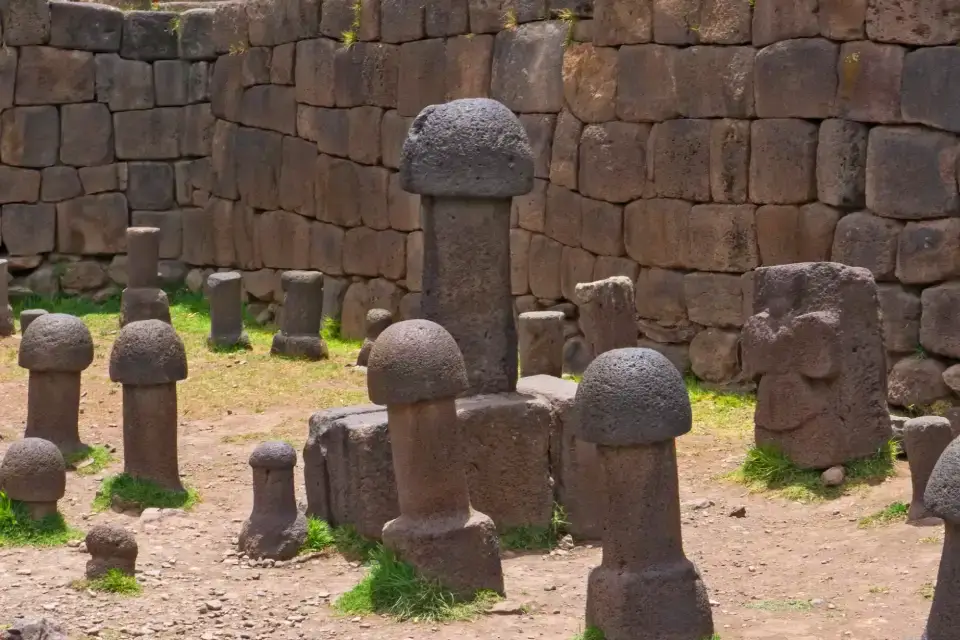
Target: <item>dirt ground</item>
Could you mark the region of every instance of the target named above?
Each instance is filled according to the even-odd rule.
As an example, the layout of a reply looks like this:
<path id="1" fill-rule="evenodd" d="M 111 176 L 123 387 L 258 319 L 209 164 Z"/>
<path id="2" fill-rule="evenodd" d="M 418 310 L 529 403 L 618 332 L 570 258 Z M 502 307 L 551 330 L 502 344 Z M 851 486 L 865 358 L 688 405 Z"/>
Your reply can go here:
<path id="1" fill-rule="evenodd" d="M 211 406 L 210 411 L 195 410 L 181 421 L 180 461 L 187 482 L 200 491 L 203 500 L 191 513 L 134 518 L 111 512 L 92 514 L 90 504 L 101 478 L 122 469 L 121 451 L 105 472 L 88 477 L 70 473 L 62 510 L 70 524 L 84 530 L 99 522 L 118 522 L 137 531 L 142 595 L 133 598 L 73 590 L 69 583 L 83 576 L 87 555 L 71 547 L 48 549 L 0 549 L 0 628 L 18 615 L 46 615 L 66 624 L 72 637 L 236 638 L 437 639 L 569 639 L 582 629 L 587 573 L 600 562 L 600 548 L 591 544 L 549 554 L 506 554 L 503 560 L 509 603 L 519 605 L 515 613 L 488 615 L 470 622 L 435 625 L 396 623 L 382 617 L 342 618 L 329 605 L 362 578 L 364 569 L 333 554 L 278 568 L 245 566 L 234 557 L 235 539 L 253 501 L 247 456 L 259 440 L 284 436 L 301 447 L 316 397 L 331 399 L 364 387 L 363 375 L 343 368 L 355 352 L 333 349 L 338 394 L 320 394 L 323 379 L 305 379 L 308 391 L 288 397 L 258 394 L 255 379 L 245 376 L 254 389 L 217 389 L 206 384 L 181 385 L 184 406 Z M 941 528 L 915 528 L 902 524 L 860 529 L 857 520 L 898 500 L 909 501 L 910 487 L 905 464 L 890 481 L 826 502 L 803 504 L 751 493 L 721 477 L 738 465 L 749 442 L 743 435 L 710 434 L 708 426 L 678 441 L 685 551 L 699 566 L 710 593 L 717 633 L 725 640 L 903 639 L 921 636 L 943 541 Z M 81 434 L 86 442 L 122 447 L 119 392 L 106 378 L 106 349 L 113 331 L 97 328 L 98 358 L 85 375 Z M 26 376 L 15 366 L 18 336 L 0 340 L 0 456 L 21 433 L 26 411 Z M 265 354 L 209 356 L 190 376 L 210 379 Z M 231 409 L 229 401 L 204 403 L 204 392 L 238 398 Z M 730 517 L 731 510 L 746 507 L 746 518 Z"/>

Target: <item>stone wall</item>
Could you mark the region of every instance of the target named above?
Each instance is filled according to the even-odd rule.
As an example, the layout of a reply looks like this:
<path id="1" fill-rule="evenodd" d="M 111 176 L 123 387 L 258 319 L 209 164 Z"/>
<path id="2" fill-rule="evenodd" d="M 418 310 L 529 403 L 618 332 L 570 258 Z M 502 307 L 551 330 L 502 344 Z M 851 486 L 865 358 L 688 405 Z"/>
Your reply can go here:
<path id="1" fill-rule="evenodd" d="M 568 363 L 585 354 L 572 301 L 575 283 L 623 274 L 637 281 L 638 338 L 709 381 L 726 383 L 739 375 L 739 329 L 750 310 L 752 269 L 760 265 L 828 259 L 869 268 L 880 283 L 894 404 L 923 405 L 952 395 L 941 374 L 960 357 L 960 209 L 956 163 L 960 113 L 960 13 L 928 0 L 522 0 L 255 0 L 182 13 L 111 13 L 112 32 L 58 3 L 25 0 L 6 10 L 0 72 L 2 243 L 22 284 L 75 291 L 110 276 L 120 282 L 124 223 L 161 225 L 168 272 L 198 286 L 202 274 L 217 268 L 241 269 L 248 294 L 262 305 L 276 303 L 280 271 L 299 267 L 324 271 L 329 308 L 342 301 L 344 332 L 359 337 L 366 308 L 380 305 L 406 318 L 418 313 L 422 246 L 417 198 L 400 190 L 396 172 L 405 129 L 423 106 L 461 97 L 493 97 L 520 114 L 538 158 L 536 189 L 513 204 L 512 284 L 519 311 L 557 307 L 568 313 Z"/>

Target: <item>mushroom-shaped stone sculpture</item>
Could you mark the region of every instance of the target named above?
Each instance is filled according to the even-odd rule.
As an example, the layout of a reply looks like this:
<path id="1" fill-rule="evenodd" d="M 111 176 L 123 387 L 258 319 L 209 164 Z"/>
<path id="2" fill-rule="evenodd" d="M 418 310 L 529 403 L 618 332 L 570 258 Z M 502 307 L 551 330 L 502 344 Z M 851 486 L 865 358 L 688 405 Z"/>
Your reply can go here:
<path id="1" fill-rule="evenodd" d="M 66 314 L 54 313 L 42 315 L 34 320 L 23 334 L 18 357 L 19 366 L 29 370 L 28 403 L 25 437 L 42 438 L 54 442 L 66 457 L 83 449 L 78 430 L 81 381 L 81 373 L 93 362 L 94 346 L 89 330 L 79 318 Z"/>
<path id="2" fill-rule="evenodd" d="M 458 439 L 456 396 L 467 388 L 468 380 L 464 360 L 454 338 L 441 325 L 425 320 L 410 320 L 393 325 L 385 330 L 373 345 L 368 366 L 368 392 L 372 402 L 387 405 L 389 433 L 401 515 L 384 526 L 382 536 L 384 544 L 428 578 L 436 580 L 459 595 L 468 598 L 481 589 L 503 593 L 503 579 L 499 553 L 499 541 L 493 521 L 471 507 L 462 444 Z"/>
<path id="3" fill-rule="evenodd" d="M 158 319 L 130 322 L 122 328 L 111 352 L 109 371 L 111 380 L 123 384 L 123 415 L 124 471 L 130 476 L 151 481 L 169 490 L 183 491 L 179 474 L 177 444 L 177 382 L 186 379 L 188 370 L 185 349 L 182 341 L 171 325 Z"/>
<path id="4" fill-rule="evenodd" d="M 58 447 L 52 442 L 40 438 L 30 437 L 13 442 L 8 449 L 0 466 L 0 488 L 10 499 L 23 503 L 32 519 L 38 520 L 57 513 L 57 502 L 65 495 L 66 481 L 66 469 L 63 457 Z"/>
<path id="5" fill-rule="evenodd" d="M 127 575 L 134 576 L 138 551 L 138 546 L 134 534 L 125 528 L 113 525 L 101 524 L 93 527 L 88 533 L 85 540 L 87 552 L 92 556 L 86 566 L 86 578 L 90 580 L 100 578 L 112 570 L 118 570 Z"/>
<path id="6" fill-rule="evenodd" d="M 675 439 L 692 429 L 692 411 L 682 376 L 664 355 L 650 349 L 624 348 L 604 352 L 590 364 L 576 393 L 578 439 L 596 444 L 607 493 L 602 564 L 591 571 L 588 582 L 586 624 L 600 628 L 608 640 L 634 640 L 638 638 L 697 639 L 713 636 L 712 614 L 706 589 L 694 564 L 683 555 Z"/>
<path id="7" fill-rule="evenodd" d="M 253 473 L 254 501 L 250 517 L 244 522 L 238 542 L 241 551 L 254 558 L 266 558 L 276 560 L 288 560 L 298 554 L 306 538 L 307 524 L 304 515 L 299 511 L 295 497 L 294 470 L 297 460 L 296 452 L 289 443 L 275 441 L 260 444 L 254 451 L 249 460 Z"/>
<path id="8" fill-rule="evenodd" d="M 923 640 L 956 640 L 960 626 L 960 439 L 954 439 L 946 448 L 935 466 L 927 484 L 924 496 L 924 504 L 935 515 L 943 519 L 945 527 L 945 536 L 934 596 Z"/>
<path id="9" fill-rule="evenodd" d="M 368 310 L 365 320 L 365 338 L 357 358 L 356 366 L 367 366 L 370 352 L 375 341 L 384 330 L 392 324 L 393 320 L 393 315 L 389 310 L 377 308 Z"/>
<path id="10" fill-rule="evenodd" d="M 424 108 L 411 124 L 403 147 L 400 168 L 401 188 L 420 195 L 424 250 L 421 305 L 423 317 L 441 325 L 451 333 L 462 351 L 470 382 L 470 394 L 514 391 L 518 372 L 517 334 L 514 318 L 510 276 L 510 217 L 512 197 L 531 192 L 534 182 L 534 158 L 526 131 L 516 115 L 502 103 L 488 99 L 462 99 Z"/>

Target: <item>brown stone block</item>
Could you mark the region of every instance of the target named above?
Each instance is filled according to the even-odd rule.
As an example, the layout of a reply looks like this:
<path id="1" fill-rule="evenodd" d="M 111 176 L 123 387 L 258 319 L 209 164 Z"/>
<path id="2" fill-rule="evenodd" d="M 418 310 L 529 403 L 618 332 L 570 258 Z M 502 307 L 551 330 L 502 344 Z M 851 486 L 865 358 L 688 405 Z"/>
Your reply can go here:
<path id="1" fill-rule="evenodd" d="M 425 107 L 432 104 L 442 104 L 446 99 L 446 39 L 436 38 L 405 43 L 399 47 L 399 83 L 397 102 L 397 111 L 402 116 L 414 117 Z"/>
<path id="2" fill-rule="evenodd" d="M 563 44 L 566 38 L 566 27 L 558 21 L 522 24 L 514 29 L 504 29 L 497 34 L 494 47 L 490 95 L 514 111 L 526 113 L 558 113 L 563 107 Z"/>
<path id="3" fill-rule="evenodd" d="M 926 124 L 938 128 L 960 133 L 960 124 L 955 120 L 960 112 L 957 105 L 958 95 L 957 83 L 960 72 L 956 69 L 959 59 L 952 47 L 940 47 L 931 49 L 914 51 L 907 55 L 903 69 L 903 75 L 901 108 L 904 120 Z"/>
<path id="4" fill-rule="evenodd" d="M 385 111 L 381 124 L 381 133 L 380 137 L 382 147 L 381 152 L 382 162 L 384 166 L 394 169 L 399 168 L 402 148 L 410 126 L 414 118 L 400 116 L 396 110 Z"/>
<path id="5" fill-rule="evenodd" d="M 839 84 L 837 94 L 838 115 L 856 121 L 885 123 L 901 121 L 901 89 L 906 49 L 900 46 L 879 44 L 868 41 L 847 42 L 841 47 L 838 62 Z M 911 84 L 907 83 L 904 89 L 904 99 L 909 101 Z M 928 102 L 931 98 L 931 93 L 925 90 L 923 101 Z"/>
<path id="6" fill-rule="evenodd" d="M 694 46 L 680 50 L 676 55 L 675 66 L 675 83 L 677 95 L 677 110 L 683 117 L 698 118 L 724 117 L 729 118 L 746 118 L 754 116 L 754 70 L 756 51 L 750 47 Z"/>
<path id="7" fill-rule="evenodd" d="M 425 35 L 425 3 L 421 0 L 381 0 L 381 38 L 384 42 L 393 43 L 399 43 L 422 39 Z"/>
<path id="8" fill-rule="evenodd" d="M 381 123 L 384 111 L 378 107 L 364 106 L 347 110 L 347 118 L 349 135 L 348 142 L 349 157 L 356 162 L 369 165 L 379 164 L 381 156 Z"/>
<path id="9" fill-rule="evenodd" d="M 951 282 L 924 289 L 921 296 L 922 310 L 920 333 L 920 343 L 926 351 L 956 359 L 960 357 L 960 283 Z"/>
<path id="10" fill-rule="evenodd" d="M 15 100 L 17 105 L 44 105 L 86 102 L 93 101 L 95 97 L 95 62 L 93 53 L 40 46 L 25 46 L 19 49 L 19 60 L 15 85 Z"/>
<path id="11" fill-rule="evenodd" d="M 879 284 L 878 289 L 878 297 L 880 305 L 885 349 L 889 353 L 914 353 L 920 342 L 919 335 L 922 309 L 920 296 L 898 284 Z"/>
<path id="12" fill-rule="evenodd" d="M 318 174 L 316 192 L 318 200 L 317 205 L 317 214 L 321 220 L 346 227 L 356 227 L 362 223 L 360 204 L 360 187 L 359 166 L 349 161 L 331 157 L 321 154 L 318 159 Z"/>
<path id="13" fill-rule="evenodd" d="M 464 98 L 478 98 L 489 97 L 494 39 L 492 35 L 468 35 L 446 39 L 446 101 Z"/>
<path id="14" fill-rule="evenodd" d="M 553 184 L 570 189 L 577 189 L 579 145 L 584 125 L 573 115 L 568 111 L 564 110 L 559 113 L 555 129 L 553 142 L 551 147 L 550 180 Z"/>
<path id="15" fill-rule="evenodd" d="M 84 196 L 57 204 L 57 251 L 61 253 L 76 254 L 111 254 L 124 252 L 126 247 L 126 230 L 130 221 L 126 197 L 118 193 L 110 193 L 101 195 Z"/>
<path id="16" fill-rule="evenodd" d="M 40 199 L 41 178 L 41 171 L 22 169 L 12 167 L 0 166 L 0 204 L 13 203 L 35 203 Z"/>
<path id="17" fill-rule="evenodd" d="M 653 17 L 651 0 L 595 0 L 594 7 L 594 43 L 599 46 L 612 46 L 650 42 L 652 38 Z"/>
<path id="18" fill-rule="evenodd" d="M 550 178 L 550 164 L 552 152 L 552 145 L 557 117 L 552 114 L 522 114 L 518 117 L 525 130 L 533 152 L 535 176 L 539 178 Z"/>
<path id="19" fill-rule="evenodd" d="M 574 44 L 565 49 L 563 61 L 563 76 L 564 96 L 568 107 L 577 118 L 586 123 L 599 123 L 613 120 L 616 116 L 615 112 L 617 89 L 618 65 L 618 52 L 615 48 L 595 47 L 591 44 Z"/>
<path id="20" fill-rule="evenodd" d="M 743 323 L 743 294 L 740 276 L 710 273 L 688 273 L 683 279 L 684 296 L 690 321 L 706 326 L 719 327 L 740 327 Z"/>
<path id="21" fill-rule="evenodd" d="M 361 220 L 364 225 L 373 229 L 384 230 L 390 228 L 390 222 L 388 204 L 388 197 L 390 173 L 386 168 L 374 166 L 354 165 L 359 188 L 359 192 L 352 197 L 358 199 L 361 215 Z"/>
<path id="22" fill-rule="evenodd" d="M 56 219 L 56 210 L 54 204 L 5 204 L 0 213 L 0 236 L 9 256 L 26 256 L 52 252 L 55 245 Z"/>
<path id="23" fill-rule="evenodd" d="M 867 8 L 866 25 L 867 36 L 870 40 L 911 45 L 954 45 L 960 40 L 960 23 L 956 7 L 949 3 L 920 0 L 872 0 Z"/>
<path id="24" fill-rule="evenodd" d="M 762 204 L 789 204 L 809 202 L 816 199 L 816 153 L 819 128 L 811 122 L 797 119 L 769 119 L 754 121 L 751 126 L 751 147 L 749 188 L 751 201 Z"/>
<path id="25" fill-rule="evenodd" d="M 420 196 L 406 192 L 400 187 L 399 173 L 391 173 L 389 177 L 388 194 L 388 213 L 390 228 L 400 231 L 413 231 L 421 228 Z"/>
<path id="26" fill-rule="evenodd" d="M 526 295 L 529 291 L 529 252 L 532 234 L 528 231 L 521 229 L 510 229 L 510 257 L 511 291 L 512 295 Z"/>
<path id="27" fill-rule="evenodd" d="M 798 262 L 821 262 L 830 260 L 835 228 L 841 216 L 840 211 L 821 203 L 813 203 L 802 207 L 767 205 L 757 209 L 757 231 L 761 262 L 765 266 Z"/>
<path id="28" fill-rule="evenodd" d="M 765 47 L 757 53 L 755 66 L 756 112 L 759 117 L 786 118 L 825 118 L 834 115 L 837 89 L 837 77 L 836 72 L 839 49 L 838 45 L 822 38 L 805 38 L 780 42 Z"/>
<path id="29" fill-rule="evenodd" d="M 343 264 L 344 272 L 349 275 L 359 275 L 373 277 L 379 275 L 378 262 L 379 258 L 378 253 L 377 232 L 364 226 L 348 229 L 344 237 L 343 246 Z"/>
<path id="30" fill-rule="evenodd" d="M 292 135 L 296 135 L 297 108 L 294 88 L 277 85 L 257 85 L 244 90 L 241 106 L 240 123 L 248 126 L 271 130 Z"/>
<path id="31" fill-rule="evenodd" d="M 868 126 L 846 120 L 831 119 L 823 122 L 820 126 L 816 165 L 818 198 L 823 202 L 838 206 L 856 207 L 864 205 Z"/>
<path id="32" fill-rule="evenodd" d="M 406 255 L 406 285 L 409 290 L 415 292 L 420 292 L 422 288 L 423 256 L 423 231 L 417 231 L 407 234 Z"/>
<path id="33" fill-rule="evenodd" d="M 711 200 L 710 187 L 710 154 L 711 122 L 707 120 L 676 119 L 656 124 L 651 131 L 649 144 L 651 157 L 648 172 L 652 177 L 654 188 L 658 197 L 665 198 L 677 198 L 702 202 Z"/>
<path id="34" fill-rule="evenodd" d="M 646 182 L 646 147 L 650 129 L 649 125 L 613 122 L 600 125 L 589 125 L 584 128 L 580 145 L 578 186 L 584 196 L 615 202 L 626 202 L 642 196 Z"/>
<path id="35" fill-rule="evenodd" d="M 616 276 L 624 276 L 635 282 L 639 274 L 639 265 L 635 262 L 627 258 L 615 257 L 601 255 L 596 257 L 592 281 L 602 280 Z"/>
<path id="36" fill-rule="evenodd" d="M 899 235 L 897 256 L 896 277 L 900 282 L 907 284 L 927 284 L 955 278 L 960 274 L 960 218 L 949 218 L 940 220 L 913 222 L 907 223 Z"/>
<path id="37" fill-rule="evenodd" d="M 258 215 L 256 229 L 262 258 L 263 266 L 270 268 L 291 269 L 301 268 L 310 264 L 310 251 L 311 247 L 310 222 L 305 218 L 297 214 L 284 211 L 268 211 Z"/>
<path id="38" fill-rule="evenodd" d="M 529 253 L 529 283 L 532 294 L 538 298 L 556 300 L 562 297 L 561 282 L 562 257 L 563 245 L 543 235 L 535 234 L 531 238 Z"/>
<path id="39" fill-rule="evenodd" d="M 545 229 L 546 201 L 549 182 L 545 180 L 535 179 L 532 191 L 526 195 L 514 197 L 512 203 L 512 217 L 516 217 L 519 227 L 532 232 L 543 233 Z"/>
<path id="40" fill-rule="evenodd" d="M 897 249 L 899 236 L 904 224 L 900 222 L 872 215 L 868 212 L 858 212 L 842 217 L 836 227 L 834 242 L 831 254 L 832 260 L 846 265 L 863 267 L 870 270 L 876 280 L 893 280 L 897 259 Z"/>
<path id="41" fill-rule="evenodd" d="M 740 371 L 739 353 L 740 339 L 738 332 L 734 331 L 726 331 L 715 328 L 709 328 L 700 332 L 690 343 L 689 356 L 693 373 L 701 380 L 718 384 L 731 382 L 738 378 Z"/>
<path id="42" fill-rule="evenodd" d="M 131 226 L 138 227 L 152 227 L 160 229 L 160 235 L 158 257 L 162 259 L 177 259 L 181 256 L 182 236 L 182 213 L 179 209 L 169 211 L 133 211 L 131 215 Z"/>
<path id="43" fill-rule="evenodd" d="M 334 225 L 315 222 L 310 225 L 310 268 L 323 272 L 324 274 L 339 275 L 343 273 L 343 265 L 342 261 L 344 240 L 344 230 Z"/>
<path id="44" fill-rule="evenodd" d="M 180 158 L 180 146 L 183 124 L 183 113 L 181 107 L 169 107 L 137 111 L 118 112 L 113 115 L 113 126 L 116 157 L 125 160 L 171 160 Z"/>
<path id="45" fill-rule="evenodd" d="M 297 102 L 315 106 L 330 107 L 335 106 L 334 87 L 334 59 L 338 45 L 336 41 L 325 38 L 299 41 L 296 45 L 295 85 Z M 218 66 L 224 58 L 222 56 L 217 62 Z"/>
<path id="46" fill-rule="evenodd" d="M 628 255 L 643 266 L 683 268 L 688 265 L 689 219 L 692 204 L 681 200 L 638 200 L 626 206 L 624 210 L 624 226 L 625 248 Z"/>
<path id="47" fill-rule="evenodd" d="M 579 248 L 565 246 L 562 250 L 561 265 L 561 292 L 563 297 L 568 300 L 576 300 L 575 289 L 578 284 L 592 281 L 595 259 L 593 254 Z"/>
<path id="48" fill-rule="evenodd" d="M 687 317 L 686 303 L 684 297 L 684 272 L 653 268 L 642 268 L 636 282 L 636 291 L 635 298 L 639 317 L 667 323 L 675 323 L 685 321 Z"/>
<path id="49" fill-rule="evenodd" d="M 821 36 L 836 40 L 856 40 L 863 39 L 865 32 L 866 11 L 868 0 L 819 0 L 818 15 Z"/>
<path id="50" fill-rule="evenodd" d="M 378 106 L 384 108 L 396 108 L 397 104 L 400 52 L 397 46 L 380 43 L 359 42 L 348 48 L 337 48 L 334 59 L 335 87 L 336 107 L 352 107 L 365 105 Z"/>
<path id="51" fill-rule="evenodd" d="M 751 5 L 742 3 L 738 0 L 700 0 L 698 27 L 695 33 L 700 43 L 709 44 L 747 44 L 751 42 Z"/>
<path id="52" fill-rule="evenodd" d="M 400 280 L 404 278 L 406 269 L 406 234 L 389 229 L 377 232 L 378 275 L 394 280 Z"/>
<path id="53" fill-rule="evenodd" d="M 818 7 L 817 0 L 801 0 L 791 1 L 775 0 L 770 2 L 754 4 L 753 25 L 753 45 L 762 46 L 779 41 L 797 38 L 806 38 L 817 36 L 820 30 L 817 13 Z"/>
<path id="54" fill-rule="evenodd" d="M 282 150 L 283 136 L 279 133 L 244 127 L 238 127 L 235 138 L 235 156 L 238 193 L 241 199 L 249 206 L 260 209 L 273 209 L 279 205 L 279 188 L 283 158 Z"/>
<path id="55" fill-rule="evenodd" d="M 952 396 L 949 387 L 943 382 L 943 374 L 946 369 L 944 364 L 932 358 L 922 358 L 912 355 L 898 361 L 891 369 L 888 379 L 888 401 L 892 406 L 921 408 Z"/>
<path id="56" fill-rule="evenodd" d="M 215 195 L 230 199 L 235 199 L 239 197 L 237 181 L 237 162 L 235 157 L 236 145 L 236 138 L 239 126 L 221 119 L 216 121 L 213 134 L 211 159 L 212 191 Z"/>
<path id="57" fill-rule="evenodd" d="M 678 102 L 675 72 L 678 48 L 652 44 L 620 47 L 617 67 L 616 98 L 616 114 L 619 119 L 628 121 L 655 122 L 672 118 L 678 115 Z"/>
<path id="58" fill-rule="evenodd" d="M 710 135 L 710 182 L 711 194 L 714 201 L 724 203 L 743 203 L 747 201 L 750 149 L 750 121 L 740 120 L 717 120 L 712 123 Z"/>
<path id="59" fill-rule="evenodd" d="M 581 244 L 582 210 L 582 197 L 575 192 L 550 184 L 547 188 L 544 233 L 555 240 L 569 246 L 577 247 Z"/>
<path id="60" fill-rule="evenodd" d="M 308 217 L 314 217 L 315 197 L 315 184 L 314 173 L 318 154 L 316 146 L 307 141 L 291 136 L 284 136 L 282 142 L 282 160 L 278 190 L 280 208 L 289 211 L 294 211 Z"/>
<path id="61" fill-rule="evenodd" d="M 605 202 L 586 198 L 580 198 L 582 223 L 580 237 L 582 247 L 592 253 L 610 256 L 619 256 L 624 254 L 623 213 L 623 207 Z"/>
<path id="62" fill-rule="evenodd" d="M 726 272 L 744 272 L 759 266 L 759 253 L 757 245 L 757 234 L 755 217 L 756 209 L 753 205 L 697 205 L 690 210 L 688 252 L 689 266 L 696 270 Z"/>

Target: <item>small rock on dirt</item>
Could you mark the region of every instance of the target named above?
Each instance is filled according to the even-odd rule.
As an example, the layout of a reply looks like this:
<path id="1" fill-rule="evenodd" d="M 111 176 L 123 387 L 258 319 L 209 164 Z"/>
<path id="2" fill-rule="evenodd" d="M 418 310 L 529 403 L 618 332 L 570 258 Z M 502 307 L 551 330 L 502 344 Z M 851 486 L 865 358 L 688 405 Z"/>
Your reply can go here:
<path id="1" fill-rule="evenodd" d="M 524 612 L 524 607 L 519 603 L 508 601 L 502 601 L 494 604 L 488 611 L 489 614 L 494 615 L 522 615 Z"/>
<path id="2" fill-rule="evenodd" d="M 841 466 L 834 466 L 824 471 L 821 475 L 821 483 L 827 487 L 834 487 L 842 485 L 845 479 L 845 469 Z"/>
<path id="3" fill-rule="evenodd" d="M 729 516 L 737 518 L 742 518 L 746 517 L 746 507 L 741 505 L 734 508 L 730 511 Z"/>

